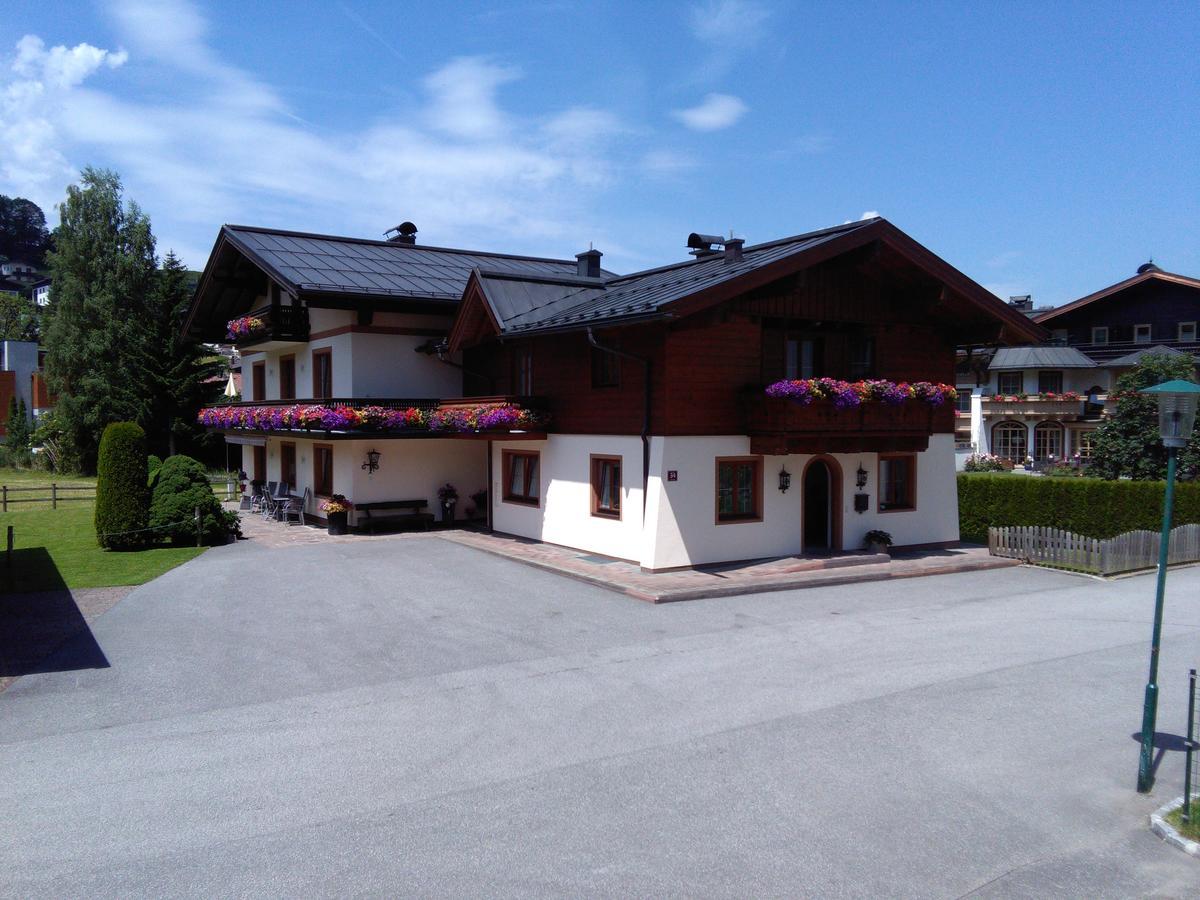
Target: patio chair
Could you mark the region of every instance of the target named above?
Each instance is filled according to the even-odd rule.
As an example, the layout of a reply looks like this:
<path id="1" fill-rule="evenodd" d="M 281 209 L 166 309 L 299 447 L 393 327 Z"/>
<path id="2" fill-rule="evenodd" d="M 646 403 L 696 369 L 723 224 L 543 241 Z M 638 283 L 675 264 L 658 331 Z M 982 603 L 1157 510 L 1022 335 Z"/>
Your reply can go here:
<path id="1" fill-rule="evenodd" d="M 289 497 L 280 507 L 280 520 L 290 525 L 290 520 L 294 517 L 301 526 L 305 526 L 305 511 L 310 499 L 310 490 L 306 487 L 302 497 Z"/>
<path id="2" fill-rule="evenodd" d="M 277 521 L 281 519 L 281 513 L 284 506 L 291 497 L 291 485 L 286 482 L 279 482 L 274 493 L 271 496 L 271 507 L 269 516 Z"/>
<path id="3" fill-rule="evenodd" d="M 278 486 L 278 482 L 274 481 L 268 481 L 259 496 L 259 511 L 264 518 L 268 518 L 272 512 L 273 502 L 273 498 Z"/>

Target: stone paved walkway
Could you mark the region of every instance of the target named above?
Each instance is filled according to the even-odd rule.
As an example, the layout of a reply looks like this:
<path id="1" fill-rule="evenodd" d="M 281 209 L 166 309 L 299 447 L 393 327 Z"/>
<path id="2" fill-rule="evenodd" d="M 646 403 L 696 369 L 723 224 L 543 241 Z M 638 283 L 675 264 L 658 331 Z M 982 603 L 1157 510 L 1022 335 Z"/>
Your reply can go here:
<path id="1" fill-rule="evenodd" d="M 1016 566 L 1020 561 L 990 557 L 984 547 L 969 547 L 931 551 L 900 553 L 893 557 L 882 554 L 852 553 L 826 559 L 809 559 L 793 557 L 710 566 L 660 573 L 645 573 L 635 563 L 603 557 L 575 549 L 502 534 L 490 534 L 468 529 L 457 529 L 366 535 L 329 536 L 323 527 L 286 525 L 243 512 L 243 532 L 246 538 L 267 547 L 283 547 L 307 543 L 345 542 L 352 543 L 442 539 L 609 589 L 640 600 L 656 603 L 941 574 Z"/>

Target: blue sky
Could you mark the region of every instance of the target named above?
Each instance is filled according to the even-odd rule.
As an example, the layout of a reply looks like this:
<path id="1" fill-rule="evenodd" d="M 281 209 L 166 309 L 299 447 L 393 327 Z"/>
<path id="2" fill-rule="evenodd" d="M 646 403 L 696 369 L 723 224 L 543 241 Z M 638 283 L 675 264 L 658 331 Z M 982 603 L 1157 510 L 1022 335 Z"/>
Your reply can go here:
<path id="1" fill-rule="evenodd" d="M 1022 3 L 772 3 L 768 2 L 423 4 L 353 0 L 301 3 L 122 0 L 88 3 L 5 0 L 0 16 L 0 193 L 26 195 L 51 211 L 83 164 L 113 167 L 152 218 L 162 252 L 173 246 L 191 267 L 201 268 L 222 221 L 375 237 L 404 218 L 417 222 L 424 243 L 568 256 L 595 243 L 611 270 L 630 271 L 682 258 L 688 231 L 735 231 L 751 243 L 835 224 L 876 211 L 999 295 L 1033 293 L 1038 304 L 1059 304 L 1128 276 L 1150 255 L 1167 270 L 1200 276 L 1200 54 L 1200 18 L 1194 4 Z"/>

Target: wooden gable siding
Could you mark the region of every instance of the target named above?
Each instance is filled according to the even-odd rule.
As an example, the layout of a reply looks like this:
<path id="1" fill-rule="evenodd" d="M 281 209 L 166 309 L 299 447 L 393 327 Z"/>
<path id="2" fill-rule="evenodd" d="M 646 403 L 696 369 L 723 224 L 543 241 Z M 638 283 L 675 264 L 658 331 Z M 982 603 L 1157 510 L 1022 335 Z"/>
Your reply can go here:
<path id="1" fill-rule="evenodd" d="M 1151 324 L 1151 344 L 1169 344 L 1178 340 L 1178 323 L 1200 321 L 1200 291 L 1190 286 L 1155 279 L 1137 284 L 1047 322 L 1046 327 L 1053 330 L 1067 329 L 1069 345 L 1092 343 L 1091 330 L 1093 326 L 1106 326 L 1109 330 L 1109 343 L 1130 342 L 1134 341 L 1134 325 Z"/>

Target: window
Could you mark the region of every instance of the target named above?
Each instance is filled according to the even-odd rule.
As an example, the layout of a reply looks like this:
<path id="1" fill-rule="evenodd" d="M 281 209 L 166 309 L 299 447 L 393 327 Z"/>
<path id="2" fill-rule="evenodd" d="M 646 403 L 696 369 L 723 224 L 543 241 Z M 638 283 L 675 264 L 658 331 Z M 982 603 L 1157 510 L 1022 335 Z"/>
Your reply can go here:
<path id="1" fill-rule="evenodd" d="M 504 485 L 503 500 L 508 502 L 535 506 L 539 505 L 540 492 L 539 453 L 528 451 L 504 450 L 502 456 Z"/>
<path id="2" fill-rule="evenodd" d="M 615 387 L 619 385 L 620 379 L 620 356 L 591 347 L 591 382 L 593 388 Z"/>
<path id="3" fill-rule="evenodd" d="M 514 348 L 512 379 L 513 391 L 518 394 L 530 396 L 533 392 L 533 375 L 532 371 L 533 359 L 532 346 L 526 346 Z"/>
<path id="4" fill-rule="evenodd" d="M 256 480 L 264 483 L 268 480 L 266 464 L 266 450 L 265 446 L 252 446 L 253 456 L 253 473 L 252 480 Z"/>
<path id="5" fill-rule="evenodd" d="M 1152 339 L 1152 330 L 1150 324 L 1136 324 L 1134 327 L 1134 339 L 1135 343 L 1150 343 Z"/>
<path id="6" fill-rule="evenodd" d="M 1095 431 L 1091 429 L 1078 431 L 1074 433 L 1076 451 L 1079 455 L 1081 459 L 1088 460 L 1092 458 Z"/>
<path id="7" fill-rule="evenodd" d="M 257 362 L 252 365 L 252 400 L 256 402 L 261 402 L 265 400 L 265 362 Z"/>
<path id="8" fill-rule="evenodd" d="M 1094 326 L 1092 329 L 1092 344 L 1107 344 L 1109 340 L 1109 330 L 1107 326 Z"/>
<path id="9" fill-rule="evenodd" d="M 1052 341 L 1057 344 L 1067 344 L 1069 339 L 1068 329 L 1063 328 L 1061 329 L 1053 329 L 1051 333 Z"/>
<path id="10" fill-rule="evenodd" d="M 881 455 L 879 462 L 879 487 L 880 493 L 879 508 L 880 512 L 889 511 L 910 510 L 915 509 L 916 458 L 912 455 Z"/>
<path id="11" fill-rule="evenodd" d="M 319 349 L 312 352 L 313 398 L 318 399 L 328 399 L 333 397 L 332 348 Z"/>
<path id="12" fill-rule="evenodd" d="M 1062 393 L 1063 387 L 1063 373 L 1059 371 L 1048 370 L 1038 372 L 1038 389 L 1039 393 L 1053 393 L 1058 394 Z"/>
<path id="13" fill-rule="evenodd" d="M 1057 422 L 1044 422 L 1038 424 L 1034 430 L 1034 455 L 1035 461 L 1043 462 L 1048 461 L 1051 457 L 1061 461 L 1063 444 L 1063 427 Z"/>
<path id="14" fill-rule="evenodd" d="M 999 423 L 993 427 L 992 436 L 992 454 L 1011 461 L 1016 464 L 1024 463 L 1027 453 L 1027 428 L 1023 423 L 1010 421 Z"/>
<path id="15" fill-rule="evenodd" d="M 1195 342 L 1197 333 L 1197 323 L 1193 321 L 1191 322 L 1180 322 L 1178 325 L 1178 334 L 1177 339 L 1181 342 Z"/>
<path id="16" fill-rule="evenodd" d="M 716 502 L 718 523 L 754 521 L 761 520 L 761 496 L 762 472 L 761 459 L 757 457 L 740 458 L 718 458 L 716 462 Z"/>
<path id="17" fill-rule="evenodd" d="M 280 443 L 280 480 L 288 486 L 290 491 L 294 491 L 296 484 L 296 447 L 294 443 Z"/>
<path id="18" fill-rule="evenodd" d="M 1009 396 L 1018 394 L 1023 391 L 1023 373 L 1018 371 L 1016 372 L 1000 372 L 997 377 L 997 394 L 1004 396 Z"/>
<path id="19" fill-rule="evenodd" d="M 329 497 L 333 492 L 333 446 L 324 444 L 313 444 L 313 455 L 314 475 L 313 479 L 314 493 L 318 496 Z"/>
<path id="20" fill-rule="evenodd" d="M 785 344 L 785 378 L 790 379 L 811 378 L 816 376 L 816 371 L 820 364 L 818 340 L 812 339 L 788 339 Z"/>
<path id="21" fill-rule="evenodd" d="M 620 519 L 621 514 L 621 457 L 591 456 L 591 472 L 592 516 Z"/>
<path id="22" fill-rule="evenodd" d="M 288 355 L 279 358 L 279 399 L 295 399 L 295 359 L 293 355 Z"/>
<path id="23" fill-rule="evenodd" d="M 961 387 L 957 389 L 958 391 L 957 398 L 955 402 L 957 411 L 961 413 L 965 413 L 969 414 L 971 410 L 971 405 L 972 389 L 968 387 Z"/>
<path id="24" fill-rule="evenodd" d="M 874 373 L 874 342 L 872 338 L 864 336 L 851 338 L 849 350 L 849 372 L 850 380 L 860 380 L 872 377 Z"/>

